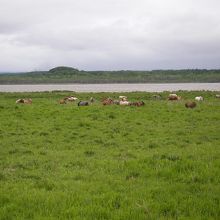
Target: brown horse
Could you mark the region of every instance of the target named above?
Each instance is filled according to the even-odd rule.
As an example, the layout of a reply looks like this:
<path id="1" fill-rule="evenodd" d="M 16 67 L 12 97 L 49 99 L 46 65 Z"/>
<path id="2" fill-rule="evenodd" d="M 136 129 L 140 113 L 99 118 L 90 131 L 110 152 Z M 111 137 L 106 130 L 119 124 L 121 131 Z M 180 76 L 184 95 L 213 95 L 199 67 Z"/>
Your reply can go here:
<path id="1" fill-rule="evenodd" d="M 109 105 L 114 104 L 114 101 L 110 98 L 106 98 L 108 99 L 104 99 L 102 102 L 103 105 Z"/>
<path id="2" fill-rule="evenodd" d="M 62 99 L 58 102 L 61 104 L 67 104 L 67 101 L 64 99 Z"/>
<path id="3" fill-rule="evenodd" d="M 169 100 L 173 101 L 174 100 L 180 100 L 181 98 L 182 97 L 175 95 L 177 94 L 169 94 L 168 99 Z"/>
<path id="4" fill-rule="evenodd" d="M 138 106 L 139 107 L 144 105 L 146 104 L 142 101 L 137 101 L 139 102 L 132 102 L 128 105 L 134 106 Z"/>
<path id="5" fill-rule="evenodd" d="M 196 102 L 188 101 L 190 102 L 186 102 L 185 105 L 186 108 L 195 108 L 196 106 Z"/>

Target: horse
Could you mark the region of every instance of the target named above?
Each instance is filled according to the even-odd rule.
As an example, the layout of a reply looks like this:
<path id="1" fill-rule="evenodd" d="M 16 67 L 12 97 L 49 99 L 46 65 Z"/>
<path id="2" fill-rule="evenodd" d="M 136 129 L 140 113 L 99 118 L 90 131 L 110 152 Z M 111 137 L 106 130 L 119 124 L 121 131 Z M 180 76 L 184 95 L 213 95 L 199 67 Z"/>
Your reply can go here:
<path id="1" fill-rule="evenodd" d="M 16 100 L 16 104 L 22 103 L 23 104 L 32 104 L 32 99 L 28 98 L 30 99 L 20 99 Z"/>
<path id="2" fill-rule="evenodd" d="M 78 106 L 89 106 L 89 102 L 87 101 L 80 101 L 78 104 Z"/>
<path id="3" fill-rule="evenodd" d="M 169 94 L 168 99 L 169 100 L 180 100 L 181 98 L 182 97 L 175 95 L 177 94 Z"/>
<path id="4" fill-rule="evenodd" d="M 188 101 L 190 102 L 186 102 L 185 105 L 186 108 L 195 108 L 196 106 L 196 102 Z"/>
<path id="5" fill-rule="evenodd" d="M 127 106 L 131 103 L 127 101 L 122 101 L 122 99 L 119 103 L 119 105 Z"/>
<path id="6" fill-rule="evenodd" d="M 203 101 L 205 99 L 201 96 L 198 96 L 194 98 L 196 99 L 194 100 L 199 101 Z"/>
<path id="7" fill-rule="evenodd" d="M 133 106 L 138 106 L 139 107 L 144 105 L 146 104 L 142 101 L 137 101 L 139 102 L 132 102 L 128 105 Z"/>
<path id="8" fill-rule="evenodd" d="M 119 99 L 122 101 L 127 101 L 127 96 L 119 96 Z"/>
<path id="9" fill-rule="evenodd" d="M 71 96 L 69 97 L 65 97 L 64 100 L 72 102 L 78 100 L 78 98 L 76 97 Z"/>
<path id="10" fill-rule="evenodd" d="M 104 99 L 102 102 L 103 105 L 109 105 L 114 104 L 113 100 L 110 98 L 106 98 L 108 99 Z"/>
<path id="11" fill-rule="evenodd" d="M 62 99 L 58 101 L 60 102 L 58 103 L 63 104 L 67 104 L 67 101 L 64 99 Z"/>

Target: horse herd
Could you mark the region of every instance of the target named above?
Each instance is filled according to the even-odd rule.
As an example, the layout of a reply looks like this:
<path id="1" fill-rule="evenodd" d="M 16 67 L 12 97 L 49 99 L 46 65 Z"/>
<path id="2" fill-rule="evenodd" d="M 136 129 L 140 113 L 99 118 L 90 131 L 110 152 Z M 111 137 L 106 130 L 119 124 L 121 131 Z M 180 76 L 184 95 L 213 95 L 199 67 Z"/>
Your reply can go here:
<path id="1" fill-rule="evenodd" d="M 102 104 L 105 105 L 111 105 L 113 104 L 125 106 L 142 106 L 146 104 L 142 101 L 138 101 L 132 102 L 128 101 L 127 97 L 125 96 L 119 96 L 119 100 L 114 100 L 110 98 L 109 98 L 102 100 Z"/>
<path id="2" fill-rule="evenodd" d="M 143 106 L 145 105 L 144 101 L 137 101 L 133 102 L 129 101 L 128 100 L 127 96 L 119 96 L 119 99 L 115 100 L 111 98 L 105 98 L 101 101 L 103 106 L 108 105 L 113 105 L 132 106 L 136 106 L 138 107 Z M 197 104 L 196 103 L 195 101 L 199 101 L 204 101 L 204 98 L 201 96 L 196 96 L 194 101 L 188 101 L 185 103 L 185 107 L 188 108 L 195 108 Z M 69 102 L 75 102 L 79 99 L 78 98 L 73 96 L 69 96 L 59 100 L 59 104 L 66 104 Z M 78 106 L 88 106 L 92 104 L 95 100 L 92 96 L 89 101 L 80 101 L 78 102 Z M 28 99 L 21 98 L 23 99 L 20 99 L 16 100 L 16 104 L 32 104 L 32 99 L 28 98 Z M 181 100 L 181 96 L 179 96 L 176 94 L 169 94 L 167 99 L 170 101 L 176 101 Z M 152 98 L 155 99 L 161 99 L 163 98 L 159 95 L 153 95 Z M 220 95 L 217 94 L 215 97 L 220 99 Z"/>

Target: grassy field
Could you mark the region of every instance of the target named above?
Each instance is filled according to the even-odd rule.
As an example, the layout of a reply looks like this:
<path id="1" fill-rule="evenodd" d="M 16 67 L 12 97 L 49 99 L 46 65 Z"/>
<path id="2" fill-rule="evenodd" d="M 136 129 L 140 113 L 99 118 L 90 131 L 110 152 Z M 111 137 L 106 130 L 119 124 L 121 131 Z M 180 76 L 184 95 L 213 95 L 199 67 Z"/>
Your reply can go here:
<path id="1" fill-rule="evenodd" d="M 195 109 L 186 109 L 184 105 L 185 101 L 172 102 L 166 101 L 167 93 L 161 93 L 163 100 L 152 100 L 152 93 L 125 93 L 130 100 L 145 100 L 145 107 L 117 106 L 102 106 L 99 101 L 104 97 L 118 97 L 118 93 L 100 93 L 94 94 L 82 93 L 76 94 L 68 92 L 28 93 L 0 93 L 0 220 L 13 219 L 89 219 L 122 219 L 126 220 L 147 219 L 220 219 L 220 99 L 216 99 L 213 92 L 177 92 L 186 100 L 191 100 L 197 95 L 204 95 L 205 101 L 198 104 Z M 57 100 L 68 95 L 75 95 L 82 100 L 88 100 L 92 95 L 97 101 L 92 106 L 84 107 L 79 107 L 75 104 L 59 105 Z M 15 105 L 15 100 L 24 97 L 33 99 L 33 105 Z"/>

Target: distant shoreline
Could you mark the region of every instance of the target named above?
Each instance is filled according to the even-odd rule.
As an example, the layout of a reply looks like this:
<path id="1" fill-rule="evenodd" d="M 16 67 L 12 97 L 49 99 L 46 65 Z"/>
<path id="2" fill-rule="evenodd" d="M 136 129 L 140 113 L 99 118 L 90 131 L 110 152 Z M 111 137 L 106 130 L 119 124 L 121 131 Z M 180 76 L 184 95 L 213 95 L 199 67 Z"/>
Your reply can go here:
<path id="1" fill-rule="evenodd" d="M 139 85 L 144 84 L 149 85 L 156 84 L 160 85 L 161 84 L 220 84 L 220 82 L 106 82 L 100 83 L 89 83 L 83 82 L 85 83 L 71 82 L 55 82 L 39 83 L 34 82 L 30 83 L 0 83 L 0 86 L 11 86 L 16 85 L 14 86 L 36 85 L 110 85 L 108 84 L 115 85 L 121 85 L 125 84 L 132 85 L 136 84 Z"/>
<path id="2" fill-rule="evenodd" d="M 128 70 L 114 71 L 84 71 L 69 67 L 57 67 L 47 71 L 40 71 L 24 73 L 14 74 L 16 73 L 6 74 L 0 74 L 0 84 L 4 85 L 11 84 L 72 84 L 124 84 L 122 83 L 131 84 L 139 84 L 144 83 L 148 84 L 153 83 L 220 83 L 220 69 L 207 70 L 205 69 L 163 70 L 141 71 L 132 71 Z"/>
<path id="3" fill-rule="evenodd" d="M 55 91 L 90 92 L 153 92 L 174 91 L 204 91 L 202 90 L 209 91 L 220 91 L 220 83 L 137 83 L 139 84 L 131 83 L 121 83 L 119 84 L 114 83 L 110 84 L 36 84 L 4 85 L 0 85 L 0 92 L 48 92 Z"/>

